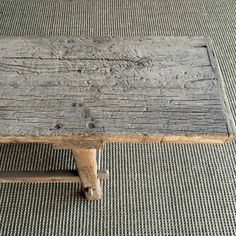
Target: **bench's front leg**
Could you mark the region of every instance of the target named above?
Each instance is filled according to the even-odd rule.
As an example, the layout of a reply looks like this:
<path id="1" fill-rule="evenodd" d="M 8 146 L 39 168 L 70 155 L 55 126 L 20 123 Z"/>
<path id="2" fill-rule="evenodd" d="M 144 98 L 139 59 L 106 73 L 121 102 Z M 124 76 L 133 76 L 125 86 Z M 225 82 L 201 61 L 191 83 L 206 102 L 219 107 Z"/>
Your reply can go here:
<path id="1" fill-rule="evenodd" d="M 96 150 L 97 149 L 87 149 L 75 148 L 73 149 L 72 150 L 73 156 L 76 163 L 77 168 L 79 177 L 80 177 L 82 185 L 84 189 L 85 195 L 88 200 L 98 200 L 102 197 L 102 193 L 100 185 L 100 180 L 98 179 L 97 172 Z"/>

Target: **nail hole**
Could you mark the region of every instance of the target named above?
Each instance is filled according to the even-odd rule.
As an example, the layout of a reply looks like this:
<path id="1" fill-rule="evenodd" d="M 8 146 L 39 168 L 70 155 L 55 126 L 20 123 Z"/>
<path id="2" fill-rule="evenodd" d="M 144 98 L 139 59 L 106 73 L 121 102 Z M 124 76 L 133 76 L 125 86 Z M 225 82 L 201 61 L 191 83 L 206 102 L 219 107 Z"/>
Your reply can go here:
<path id="1" fill-rule="evenodd" d="M 61 124 L 56 124 L 55 127 L 55 129 L 59 130 L 64 126 Z"/>
<path id="2" fill-rule="evenodd" d="M 88 128 L 91 129 L 95 128 L 95 124 L 90 122 L 89 124 L 88 122 Z"/>

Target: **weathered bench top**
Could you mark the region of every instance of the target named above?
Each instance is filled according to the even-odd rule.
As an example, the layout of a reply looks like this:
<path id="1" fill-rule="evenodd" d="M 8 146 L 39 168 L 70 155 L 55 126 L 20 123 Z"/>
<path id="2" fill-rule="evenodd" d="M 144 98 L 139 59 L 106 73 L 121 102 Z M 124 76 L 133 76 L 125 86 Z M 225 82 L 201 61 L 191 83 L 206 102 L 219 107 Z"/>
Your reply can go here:
<path id="1" fill-rule="evenodd" d="M 230 112 L 225 94 L 221 76 L 212 47 L 206 38 L 166 38 L 148 37 L 127 39 L 103 37 L 99 38 L 57 37 L 0 37 L 0 142 L 54 142 L 60 140 L 90 140 L 108 142 L 193 142 L 220 143 L 235 138 L 235 125 Z"/>

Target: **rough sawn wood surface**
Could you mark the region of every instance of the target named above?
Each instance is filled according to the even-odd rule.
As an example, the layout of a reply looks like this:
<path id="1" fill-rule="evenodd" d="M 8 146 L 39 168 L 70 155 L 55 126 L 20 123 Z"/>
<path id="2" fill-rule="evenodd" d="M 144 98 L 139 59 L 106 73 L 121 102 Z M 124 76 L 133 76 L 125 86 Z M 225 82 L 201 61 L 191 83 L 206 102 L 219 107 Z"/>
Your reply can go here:
<path id="1" fill-rule="evenodd" d="M 77 140 L 100 140 L 106 142 L 137 142 L 159 141 L 172 142 L 224 142 L 235 137 L 235 126 L 231 116 L 224 90 L 221 75 L 211 46 L 208 40 L 204 38 L 163 38 L 153 37 L 131 38 L 126 39 L 105 37 L 96 38 L 62 37 L 1 37 L 0 42 L 0 142 L 28 141 L 52 142 L 64 139 Z"/>

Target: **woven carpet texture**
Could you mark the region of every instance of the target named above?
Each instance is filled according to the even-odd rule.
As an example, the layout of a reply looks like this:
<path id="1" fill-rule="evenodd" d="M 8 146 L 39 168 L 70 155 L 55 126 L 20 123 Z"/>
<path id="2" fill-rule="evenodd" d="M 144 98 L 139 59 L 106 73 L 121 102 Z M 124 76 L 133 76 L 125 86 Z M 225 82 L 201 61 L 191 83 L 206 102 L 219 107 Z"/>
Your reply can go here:
<path id="1" fill-rule="evenodd" d="M 24 236 L 53 235 L 57 236 L 68 235 L 217 235 L 236 235 L 236 142 L 231 142 L 223 145 L 185 144 L 109 144 L 99 154 L 101 158 L 101 169 L 107 169 L 111 172 L 110 180 L 102 182 L 104 195 L 102 200 L 97 202 L 87 202 L 78 192 L 81 186 L 77 184 L 0 184 L 0 236 Z M 195 36 L 204 35 L 212 38 L 222 72 L 226 87 L 226 92 L 234 119 L 236 120 L 236 0 L 74 0 L 0 0 L 0 35 L 59 35 L 88 36 L 107 35 L 128 37 L 146 35 L 169 36 Z M 68 169 L 75 168 L 72 157 L 71 152 L 66 150 L 53 150 L 51 145 L 41 144 L 1 144 L 0 149 L 0 171 L 15 170 L 39 170 Z"/>

